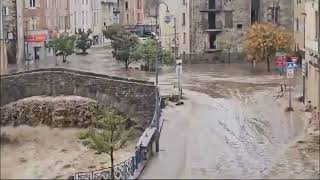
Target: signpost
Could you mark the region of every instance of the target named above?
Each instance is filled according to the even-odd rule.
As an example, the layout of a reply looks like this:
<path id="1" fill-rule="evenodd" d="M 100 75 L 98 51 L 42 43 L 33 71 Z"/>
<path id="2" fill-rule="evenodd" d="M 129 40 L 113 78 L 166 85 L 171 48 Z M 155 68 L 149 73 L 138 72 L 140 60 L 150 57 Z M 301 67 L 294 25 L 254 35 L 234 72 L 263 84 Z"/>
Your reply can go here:
<path id="1" fill-rule="evenodd" d="M 292 62 L 287 62 L 286 67 L 287 77 L 289 81 L 289 109 L 292 110 L 292 92 L 291 79 L 295 78 L 294 77 L 294 63 Z"/>
<path id="2" fill-rule="evenodd" d="M 182 59 L 176 59 L 176 72 L 178 80 L 178 89 L 179 101 L 180 101 L 182 94 L 181 82 L 182 68 Z"/>

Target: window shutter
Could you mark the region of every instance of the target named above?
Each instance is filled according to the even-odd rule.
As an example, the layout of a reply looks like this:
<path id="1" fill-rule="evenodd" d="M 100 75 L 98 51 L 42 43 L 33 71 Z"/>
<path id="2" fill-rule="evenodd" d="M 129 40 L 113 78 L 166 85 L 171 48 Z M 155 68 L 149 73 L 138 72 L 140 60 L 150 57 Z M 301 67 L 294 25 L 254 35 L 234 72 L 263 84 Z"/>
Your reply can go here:
<path id="1" fill-rule="evenodd" d="M 30 8 L 30 0 L 24 0 L 25 9 L 26 8 Z"/>
<path id="2" fill-rule="evenodd" d="M 35 7 L 40 8 L 40 0 L 35 0 Z"/>

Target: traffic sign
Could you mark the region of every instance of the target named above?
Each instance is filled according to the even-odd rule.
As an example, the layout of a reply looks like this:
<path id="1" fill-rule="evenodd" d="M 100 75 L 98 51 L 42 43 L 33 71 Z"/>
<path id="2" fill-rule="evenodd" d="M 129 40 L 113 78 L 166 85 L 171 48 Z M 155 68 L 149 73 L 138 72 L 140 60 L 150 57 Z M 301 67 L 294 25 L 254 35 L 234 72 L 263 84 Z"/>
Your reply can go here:
<path id="1" fill-rule="evenodd" d="M 292 79 L 294 76 L 294 63 L 292 62 L 287 62 L 287 77 L 288 79 Z"/>

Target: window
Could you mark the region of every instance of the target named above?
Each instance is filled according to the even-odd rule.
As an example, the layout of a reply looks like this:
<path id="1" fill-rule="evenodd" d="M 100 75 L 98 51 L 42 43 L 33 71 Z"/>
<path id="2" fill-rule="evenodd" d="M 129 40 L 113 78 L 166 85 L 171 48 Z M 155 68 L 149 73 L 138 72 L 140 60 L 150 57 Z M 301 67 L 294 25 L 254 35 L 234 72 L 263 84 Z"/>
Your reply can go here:
<path id="1" fill-rule="evenodd" d="M 126 14 L 127 24 L 129 24 L 129 14 Z"/>
<path id="2" fill-rule="evenodd" d="M 186 33 L 184 31 L 183 36 L 183 44 L 186 44 Z"/>
<path id="3" fill-rule="evenodd" d="M 242 29 L 243 25 L 241 24 L 237 24 L 237 28 L 240 29 Z"/>
<path id="4" fill-rule="evenodd" d="M 28 30 L 36 30 L 37 29 L 37 25 L 36 20 L 33 16 L 28 22 L 29 26 Z"/>
<path id="5" fill-rule="evenodd" d="M 141 14 L 139 13 L 137 13 L 137 21 L 140 22 L 141 20 Z"/>
<path id="6" fill-rule="evenodd" d="M 36 5 L 36 2 L 35 1 L 37 0 L 30 0 L 30 6 L 28 7 L 34 7 L 35 9 Z"/>
<path id="7" fill-rule="evenodd" d="M 128 10 L 129 8 L 127 0 L 125 3 L 125 9 Z"/>
<path id="8" fill-rule="evenodd" d="M 184 13 L 182 13 L 182 25 L 186 25 L 186 14 Z"/>
<path id="9" fill-rule="evenodd" d="M 81 16 L 82 20 L 82 25 L 83 27 L 85 23 L 84 20 L 85 18 L 84 11 L 82 11 L 82 18 Z"/>
<path id="10" fill-rule="evenodd" d="M 297 17 L 295 22 L 296 24 L 296 32 L 299 32 L 299 19 Z"/>
<path id="11" fill-rule="evenodd" d="M 88 5 L 88 0 L 86 0 L 86 5 Z"/>
<path id="12" fill-rule="evenodd" d="M 137 0 L 137 9 L 141 9 L 141 0 Z"/>
<path id="13" fill-rule="evenodd" d="M 296 3 L 299 4 L 301 3 L 301 0 L 297 0 Z"/>
<path id="14" fill-rule="evenodd" d="M 315 37 L 316 39 L 320 38 L 319 35 L 319 25 L 320 27 L 319 20 L 319 11 L 316 11 L 315 14 L 315 22 L 316 20 L 315 25 L 316 25 L 315 28 Z"/>
<path id="15" fill-rule="evenodd" d="M 183 0 L 183 5 L 186 5 L 186 0 Z"/>
<path id="16" fill-rule="evenodd" d="M 231 12 L 225 12 L 225 28 L 233 28 L 233 13 Z"/>
<path id="17" fill-rule="evenodd" d="M 2 15 L 4 15 L 8 16 L 9 14 L 9 8 L 5 6 L 5 7 L 2 8 Z"/>

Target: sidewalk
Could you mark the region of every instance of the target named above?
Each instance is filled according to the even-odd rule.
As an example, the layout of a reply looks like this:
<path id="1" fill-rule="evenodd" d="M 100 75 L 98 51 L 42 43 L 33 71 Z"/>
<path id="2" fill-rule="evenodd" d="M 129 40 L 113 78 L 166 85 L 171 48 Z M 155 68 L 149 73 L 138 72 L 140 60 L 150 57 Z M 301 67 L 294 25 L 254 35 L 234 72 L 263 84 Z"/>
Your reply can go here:
<path id="1" fill-rule="evenodd" d="M 288 112 L 294 116 L 298 116 L 304 123 L 304 134 L 294 143 L 289 147 L 285 154 L 283 154 L 277 163 L 273 165 L 269 174 L 264 178 L 274 178 L 299 179 L 299 178 L 306 179 L 304 178 L 319 179 L 320 177 L 320 170 L 319 160 L 320 152 L 319 121 L 313 120 L 310 124 L 308 118 L 310 114 L 305 112 L 305 105 L 301 102 L 298 101 L 298 99 L 302 94 L 302 86 L 298 84 L 295 87 L 292 93 L 292 106 L 295 112 Z M 285 110 L 286 107 L 288 107 L 288 93 L 286 92 L 284 97 L 277 100 Z"/>

